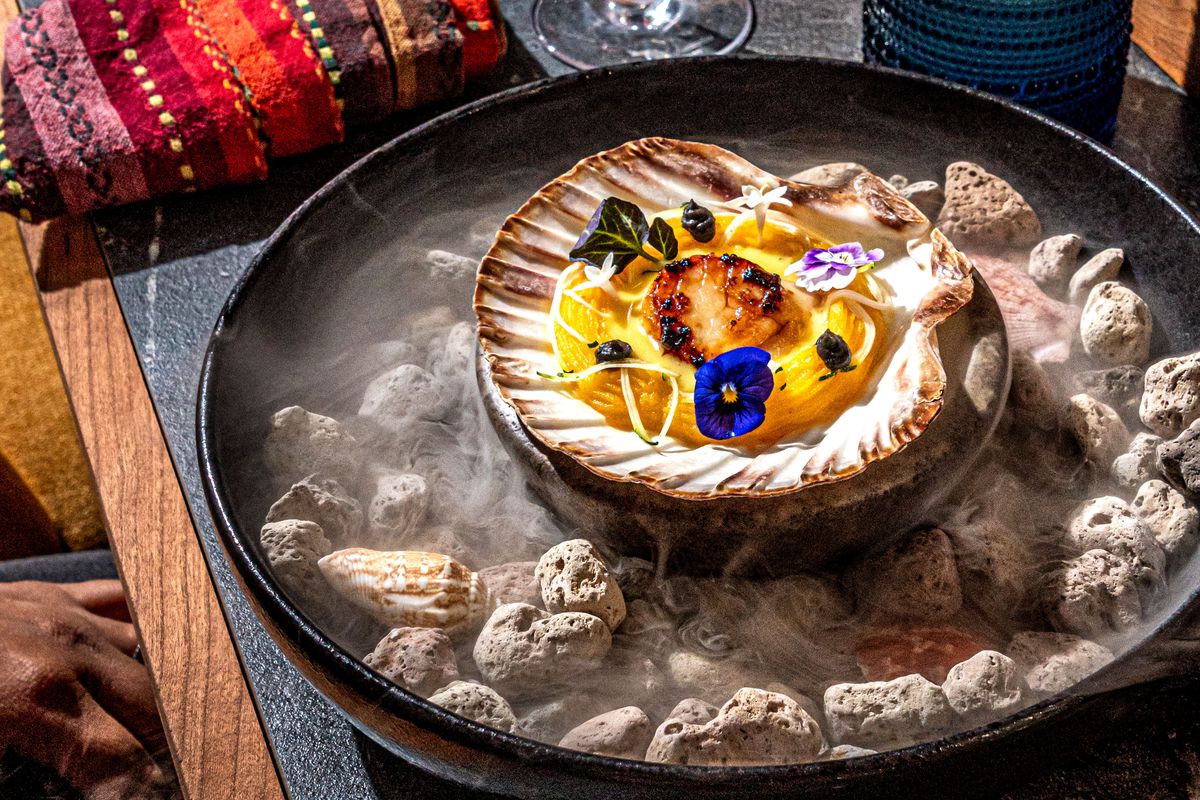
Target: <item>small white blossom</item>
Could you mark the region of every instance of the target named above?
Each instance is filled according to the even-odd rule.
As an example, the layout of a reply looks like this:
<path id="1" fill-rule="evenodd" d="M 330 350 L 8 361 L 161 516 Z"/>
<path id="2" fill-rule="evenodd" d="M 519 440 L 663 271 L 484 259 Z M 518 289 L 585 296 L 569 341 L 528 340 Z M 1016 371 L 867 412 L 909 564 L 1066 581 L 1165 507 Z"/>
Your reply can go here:
<path id="1" fill-rule="evenodd" d="M 740 211 L 726 228 L 725 241 L 729 240 L 733 233 L 744 222 L 753 216 L 757 224 L 759 244 L 761 245 L 767 212 L 772 205 L 792 206 L 792 202 L 784 196 L 787 190 L 785 186 L 772 187 L 770 183 L 765 183 L 758 187 L 743 184 L 741 196 L 726 202 L 726 206 Z"/>
<path id="2" fill-rule="evenodd" d="M 575 286 L 575 291 L 591 288 L 600 288 L 615 299 L 617 295 L 616 290 L 611 282 L 617 271 L 614 261 L 614 254 L 610 252 L 605 258 L 600 267 L 585 263 L 584 268 L 585 282 Z"/>

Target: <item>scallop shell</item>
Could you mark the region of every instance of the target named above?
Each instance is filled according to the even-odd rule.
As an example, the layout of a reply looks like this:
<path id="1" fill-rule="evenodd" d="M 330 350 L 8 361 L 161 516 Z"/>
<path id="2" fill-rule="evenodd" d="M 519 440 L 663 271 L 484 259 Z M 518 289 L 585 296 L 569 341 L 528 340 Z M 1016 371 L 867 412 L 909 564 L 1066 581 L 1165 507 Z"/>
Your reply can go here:
<path id="1" fill-rule="evenodd" d="M 974 253 L 970 258 L 992 290 L 1004 316 L 1010 345 L 1015 349 L 1028 351 L 1036 359 L 1043 362 L 1062 363 L 1068 359 L 1074 339 L 1078 334 L 1081 312 L 1080 308 L 1064 303 L 1045 294 L 1023 267 L 1006 258 Z"/>
<path id="2" fill-rule="evenodd" d="M 350 548 L 337 551 L 320 559 L 318 565 L 329 584 L 340 594 L 381 622 L 394 627 L 418 627 L 452 629 L 473 627 L 482 622 L 492 605 L 487 587 L 479 575 L 446 555 L 415 551 L 377 551 L 361 548 Z"/>
<path id="3" fill-rule="evenodd" d="M 545 446 L 566 454 L 593 473 L 615 481 L 639 483 L 664 494 L 690 499 L 785 494 L 809 485 L 846 478 L 895 453 L 920 436 L 941 409 L 946 378 L 937 347 L 936 327 L 970 301 L 973 288 L 970 263 L 918 210 L 878 176 L 864 172 L 838 188 L 796 183 L 767 173 L 733 153 L 713 145 L 650 137 L 584 159 L 566 174 L 548 183 L 505 222 L 479 268 L 474 302 L 482 350 L 498 393 L 516 412 L 529 432 Z M 856 241 L 886 250 L 886 257 L 871 274 L 893 292 L 895 305 L 886 352 L 871 376 L 871 394 L 822 430 L 808 431 L 756 453 L 718 442 L 695 448 L 668 437 L 653 447 L 631 433 L 610 427 L 600 413 L 536 374 L 558 372 L 549 336 L 551 303 L 558 274 L 571 263 L 568 254 L 599 202 L 610 194 L 634 202 L 649 214 L 676 208 L 691 198 L 706 206 L 740 197 L 742 185 L 759 186 L 768 181 L 785 186 L 793 206 L 779 210 L 793 223 L 833 242 Z"/>

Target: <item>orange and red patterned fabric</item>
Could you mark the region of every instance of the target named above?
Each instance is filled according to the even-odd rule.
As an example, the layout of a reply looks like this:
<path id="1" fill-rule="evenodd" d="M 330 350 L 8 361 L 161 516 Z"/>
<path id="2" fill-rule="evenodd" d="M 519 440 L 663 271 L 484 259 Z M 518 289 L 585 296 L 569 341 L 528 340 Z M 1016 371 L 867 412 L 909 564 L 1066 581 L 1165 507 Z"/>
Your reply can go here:
<path id="1" fill-rule="evenodd" d="M 347 125 L 359 125 L 460 92 L 466 79 L 490 72 L 504 52 L 502 21 L 488 0 L 50 0 L 12 21 L 4 34 L 3 104 L 0 108 L 0 208 L 30 221 L 170 194 L 265 179 L 270 158 L 299 154 L 342 140 Z"/>

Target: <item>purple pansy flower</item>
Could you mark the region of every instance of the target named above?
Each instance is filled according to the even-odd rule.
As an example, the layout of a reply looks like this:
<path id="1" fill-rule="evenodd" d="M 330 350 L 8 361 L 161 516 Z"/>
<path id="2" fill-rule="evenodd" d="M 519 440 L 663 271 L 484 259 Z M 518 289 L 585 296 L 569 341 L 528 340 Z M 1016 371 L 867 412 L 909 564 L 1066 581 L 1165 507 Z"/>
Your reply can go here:
<path id="1" fill-rule="evenodd" d="M 870 265 L 884 258 L 884 250 L 877 248 L 866 252 L 858 241 L 832 245 L 829 249 L 817 248 L 808 250 L 802 259 L 790 265 L 785 271 L 785 275 L 796 275 L 796 282 L 808 291 L 828 291 L 844 288 L 852 282 L 859 268 Z"/>
<path id="2" fill-rule="evenodd" d="M 708 438 L 722 440 L 746 434 L 760 426 L 765 418 L 765 401 L 774 389 L 774 376 L 769 366 L 770 354 L 759 347 L 741 347 L 724 353 L 703 364 L 696 372 L 694 396 L 697 426 L 701 433 Z"/>

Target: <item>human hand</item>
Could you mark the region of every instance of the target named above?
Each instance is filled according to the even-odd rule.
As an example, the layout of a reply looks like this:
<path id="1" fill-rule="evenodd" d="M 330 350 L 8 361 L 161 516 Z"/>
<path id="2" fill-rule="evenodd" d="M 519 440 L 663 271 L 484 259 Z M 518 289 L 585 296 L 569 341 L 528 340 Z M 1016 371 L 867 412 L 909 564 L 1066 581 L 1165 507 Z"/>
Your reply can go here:
<path id="1" fill-rule="evenodd" d="M 19 756 L 47 766 L 91 800 L 121 800 L 151 796 L 165 787 L 166 779 L 150 754 L 164 749 L 164 739 L 148 671 L 131 656 L 138 644 L 119 581 L 101 580 L 72 584 L 29 582 L 0 583 L 0 753 L 10 748 Z"/>

